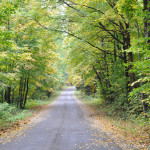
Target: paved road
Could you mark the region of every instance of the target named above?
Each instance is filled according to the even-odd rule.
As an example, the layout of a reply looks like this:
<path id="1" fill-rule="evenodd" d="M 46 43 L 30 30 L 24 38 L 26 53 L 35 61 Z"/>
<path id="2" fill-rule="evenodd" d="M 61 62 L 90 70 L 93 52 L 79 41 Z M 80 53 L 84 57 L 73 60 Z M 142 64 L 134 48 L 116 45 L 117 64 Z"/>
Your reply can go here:
<path id="1" fill-rule="evenodd" d="M 38 123 L 23 134 L 26 136 L 23 136 L 5 144 L 0 144 L 0 150 L 81 150 L 79 149 L 86 150 L 120 150 L 120 149 L 114 142 L 110 141 L 110 140 L 105 133 L 93 129 L 84 117 L 84 115 L 82 111 L 74 97 L 74 89 L 75 88 L 71 87 L 61 93 L 61 94 L 53 104 L 53 107 L 48 110 L 47 112 L 46 119 Z"/>

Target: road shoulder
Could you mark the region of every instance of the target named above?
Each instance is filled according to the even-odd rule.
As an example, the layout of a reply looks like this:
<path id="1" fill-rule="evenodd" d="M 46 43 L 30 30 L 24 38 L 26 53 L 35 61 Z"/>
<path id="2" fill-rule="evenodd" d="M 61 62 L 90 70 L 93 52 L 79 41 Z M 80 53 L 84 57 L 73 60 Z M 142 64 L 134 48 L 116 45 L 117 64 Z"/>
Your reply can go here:
<path id="1" fill-rule="evenodd" d="M 132 141 L 124 139 L 124 138 L 120 133 L 116 134 L 113 129 L 114 129 L 114 128 L 110 121 L 108 123 L 108 120 L 105 120 L 102 116 L 106 114 L 100 114 L 100 111 L 97 111 L 96 108 L 93 107 L 87 104 L 86 104 L 75 95 L 75 93 L 74 92 L 74 97 L 77 102 L 82 110 L 84 114 L 85 119 L 90 123 L 91 127 L 95 128 L 98 131 L 96 132 L 103 131 L 105 133 L 106 133 L 110 140 L 114 141 L 117 145 L 123 149 L 128 150 L 126 149 L 131 150 L 139 150 L 137 149 L 144 150 L 148 150 L 146 146 L 144 145 L 137 145 L 132 143 Z"/>

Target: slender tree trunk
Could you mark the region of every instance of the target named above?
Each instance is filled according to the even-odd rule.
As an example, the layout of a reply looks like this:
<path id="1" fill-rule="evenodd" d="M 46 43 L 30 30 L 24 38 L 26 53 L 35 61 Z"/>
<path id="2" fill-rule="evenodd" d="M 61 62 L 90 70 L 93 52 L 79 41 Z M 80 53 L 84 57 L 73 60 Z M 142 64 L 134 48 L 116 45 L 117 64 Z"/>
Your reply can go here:
<path id="1" fill-rule="evenodd" d="M 23 85 L 22 98 L 23 98 L 22 102 L 23 100 L 23 107 L 24 109 L 25 98 L 26 88 L 26 84 L 27 80 L 26 77 L 25 77 Z"/>
<path id="2" fill-rule="evenodd" d="M 49 99 L 51 95 L 51 92 L 47 91 L 47 95 Z"/>
<path id="3" fill-rule="evenodd" d="M 149 30 L 150 26 L 150 16 L 148 16 L 144 18 L 144 30 L 145 36 L 146 38 L 150 37 L 150 28 Z M 145 12 L 147 12 L 145 11 L 150 12 L 150 7 L 148 7 L 148 2 L 149 4 L 150 0 L 143 0 L 143 4 L 144 8 L 143 11 Z M 146 42 L 146 44 L 148 44 L 150 44 L 150 43 L 150 39 L 147 39 Z M 149 47 L 150 49 L 150 45 L 149 45 Z"/>
<path id="4" fill-rule="evenodd" d="M 10 99 L 11 95 L 11 86 L 7 86 L 7 89 L 5 89 L 5 100 L 9 105 L 11 102 L 11 97 Z M 7 31 L 10 31 L 10 13 L 9 15 L 10 11 L 7 15 L 8 19 L 6 24 L 7 28 Z M 9 37 L 11 36 L 7 37 L 7 41 L 8 40 L 12 39 Z M 7 46 L 8 50 L 10 46 L 8 44 Z M 9 69 L 10 68 L 7 68 L 7 72 Z M 10 65 L 10 67 L 11 67 L 11 66 Z"/>
<path id="5" fill-rule="evenodd" d="M 99 74 L 94 66 L 93 65 L 93 69 L 96 74 L 97 77 L 100 84 L 101 86 L 102 84 L 102 80 Z"/>
<path id="6" fill-rule="evenodd" d="M 143 112 L 146 113 L 146 107 L 144 99 L 144 93 L 142 91 L 141 95 L 141 98 L 142 102 Z M 139 29 L 138 22 L 137 24 L 137 28 L 138 36 L 138 40 L 140 38 Z M 141 55 L 139 51 L 139 61 L 141 61 Z M 142 80 L 140 83 L 140 86 L 144 85 L 143 84 Z M 138 43 L 138 47 L 140 47 L 139 41 Z M 140 75 L 140 78 L 142 78 L 142 75 Z"/>
<path id="7" fill-rule="evenodd" d="M 106 53 L 104 51 L 104 57 L 105 67 L 107 75 L 108 78 L 109 76 L 109 72 L 107 62 L 106 57 Z"/>
<path id="8" fill-rule="evenodd" d="M 7 103 L 10 104 L 11 102 L 11 97 L 10 99 L 11 95 L 11 87 L 9 85 L 7 88 Z"/>
<path id="9" fill-rule="evenodd" d="M 29 76 L 26 80 L 26 90 L 24 102 L 24 109 L 25 107 L 25 103 L 26 105 L 27 98 L 29 87 Z"/>
<path id="10" fill-rule="evenodd" d="M 131 84 L 132 83 L 135 82 L 135 73 L 131 72 L 130 74 L 129 72 L 130 79 Z M 131 52 L 128 53 L 129 63 L 134 63 L 133 62 L 133 53 Z M 129 70 L 133 68 L 133 65 L 131 65 L 133 64 L 129 65 L 128 71 Z"/>
<path id="11" fill-rule="evenodd" d="M 4 100 L 4 90 L 2 90 L 1 93 L 2 97 L 2 101 L 1 101 L 3 104 Z"/>
<path id="12" fill-rule="evenodd" d="M 123 60 L 126 65 L 127 63 L 127 57 L 126 50 L 125 52 L 124 50 L 123 56 Z M 128 79 L 129 75 L 128 71 L 129 71 L 127 67 L 125 65 L 125 75 Z M 124 49 L 125 50 L 127 48 L 123 47 Z"/>
<path id="13" fill-rule="evenodd" d="M 106 79 L 108 87 L 107 86 L 108 91 L 110 87 L 111 87 L 109 79 L 109 71 L 107 62 L 106 57 L 106 53 L 104 51 L 104 57 L 105 67 L 107 75 L 107 79 Z"/>
<path id="14" fill-rule="evenodd" d="M 12 92 L 12 103 L 14 103 L 14 101 L 15 89 L 13 87 Z"/>
<path id="15" fill-rule="evenodd" d="M 11 94 L 11 87 L 9 85 L 6 89 L 5 87 L 5 103 L 6 101 L 9 105 L 11 102 L 10 98 Z"/>
<path id="16" fill-rule="evenodd" d="M 147 39 L 146 38 L 146 43 L 148 46 L 148 50 L 150 50 L 150 39 L 147 38 L 150 38 L 150 17 L 148 14 L 144 19 L 144 32 L 145 36 Z M 148 4 L 150 1 L 150 0 L 143 0 L 143 7 L 144 7 L 143 11 L 145 12 L 147 12 L 145 11 L 150 12 L 150 6 L 149 8 Z M 146 111 L 146 106 L 145 102 L 146 101 L 142 101 L 143 110 L 144 114 Z M 141 93 L 141 99 L 143 100 L 144 98 L 144 93 Z M 137 28 L 138 32 L 138 37 L 139 35 L 139 28 Z M 141 81 L 140 85 L 141 87 L 143 83 Z M 140 55 L 139 56 L 140 58 Z"/>
<path id="17" fill-rule="evenodd" d="M 131 47 L 130 38 L 130 34 L 128 30 L 129 28 L 129 23 L 126 23 L 126 31 L 127 31 L 124 38 L 125 39 L 125 43 L 126 45 L 124 50 L 125 50 Z M 133 67 L 132 62 L 133 64 L 133 53 L 132 52 L 128 52 L 128 61 L 130 64 L 128 68 L 128 70 L 132 69 Z M 129 72 L 130 80 L 131 83 L 135 82 L 135 75 L 132 71 L 130 74 Z"/>
<path id="18" fill-rule="evenodd" d="M 124 34 L 123 35 L 123 41 L 124 45 L 123 43 L 124 55 L 124 62 L 125 64 L 130 63 L 128 67 L 125 67 L 125 75 L 127 78 L 130 77 L 130 82 L 127 82 L 127 92 L 130 92 L 132 89 L 131 85 L 130 87 L 129 84 L 135 82 L 135 74 L 132 72 L 129 73 L 129 70 L 133 68 L 133 64 L 132 66 L 133 60 L 133 54 L 132 52 L 128 52 L 127 54 L 126 50 L 131 47 L 130 40 L 130 34 L 128 30 L 129 29 L 129 25 L 130 24 L 126 23 L 126 30 Z M 128 55 L 128 59 L 127 57 Z"/>
<path id="19" fill-rule="evenodd" d="M 18 97 L 17 99 L 17 108 L 19 108 L 19 103 L 20 99 Z"/>
<path id="20" fill-rule="evenodd" d="M 19 94 L 19 101 L 20 107 L 22 110 L 23 106 L 22 108 L 23 100 L 23 93 L 22 95 L 23 87 L 23 83 L 22 82 L 23 78 L 21 76 L 20 81 Z"/>
<path id="21" fill-rule="evenodd" d="M 6 103 L 7 101 L 7 88 L 5 88 L 4 97 Z"/>
<path id="22" fill-rule="evenodd" d="M 114 61 L 115 63 L 117 59 L 116 48 L 116 41 L 114 39 Z"/>

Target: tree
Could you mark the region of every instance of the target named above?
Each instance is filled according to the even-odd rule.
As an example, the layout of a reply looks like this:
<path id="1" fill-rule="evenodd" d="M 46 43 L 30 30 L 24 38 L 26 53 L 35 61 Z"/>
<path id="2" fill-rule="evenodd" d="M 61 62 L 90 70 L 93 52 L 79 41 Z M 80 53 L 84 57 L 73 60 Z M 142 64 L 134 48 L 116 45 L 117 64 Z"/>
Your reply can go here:
<path id="1" fill-rule="evenodd" d="M 1 101 L 4 102 L 4 97 L 6 102 L 11 103 L 15 103 L 19 108 L 24 108 L 28 97 L 32 97 L 40 90 L 41 93 L 47 93 L 47 91 L 52 91 L 53 87 L 55 87 L 55 81 L 58 80 L 54 77 L 57 68 L 55 64 L 58 60 L 56 53 L 55 35 L 51 32 L 44 29 L 35 22 L 34 19 L 41 18 L 39 11 L 43 11 L 42 8 L 43 4 L 41 2 L 33 1 L 24 2 L 16 1 L 1 2 L 2 17 L 1 32 L 1 54 L 0 52 L 1 57 L 0 61 L 1 65 L 1 91 Z"/>

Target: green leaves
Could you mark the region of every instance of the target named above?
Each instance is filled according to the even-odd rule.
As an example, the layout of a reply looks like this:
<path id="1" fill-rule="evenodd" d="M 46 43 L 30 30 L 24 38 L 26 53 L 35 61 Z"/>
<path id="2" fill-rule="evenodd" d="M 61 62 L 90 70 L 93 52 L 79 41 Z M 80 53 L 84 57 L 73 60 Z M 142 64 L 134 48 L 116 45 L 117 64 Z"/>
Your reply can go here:
<path id="1" fill-rule="evenodd" d="M 83 85 L 88 89 L 84 91 L 91 90 L 91 85 L 97 87 L 98 95 L 103 95 L 106 102 L 116 102 L 120 105 L 130 103 L 127 99 L 131 91 L 137 96 L 141 92 L 146 93 L 148 98 L 149 92 L 149 56 L 150 58 L 149 44 L 146 44 L 149 40 L 145 32 L 144 25 L 149 12 L 147 10 L 143 12 L 143 1 L 131 0 L 108 1 L 102 0 L 85 1 L 74 0 L 73 2 L 69 1 L 39 1 L 35 0 L 29 1 L 19 1 L 10 1 L 1 3 L 0 16 L 2 21 L 0 23 L 0 63 L 1 67 L 0 71 L 2 90 L 7 92 L 6 87 L 9 86 L 14 87 L 14 91 L 19 98 L 20 101 L 15 100 L 16 103 L 27 98 L 25 95 L 36 97 L 40 92 L 53 91 L 53 90 L 61 87 L 67 80 L 69 78 L 68 82 L 72 82 L 76 85 Z M 29 86 L 27 82 L 30 77 Z M 2 97 L 4 97 L 4 91 Z"/>
<path id="2" fill-rule="evenodd" d="M 141 96 L 140 93 L 145 93 L 145 97 L 149 97 L 149 74 L 150 76 L 149 67 L 150 62 L 149 59 L 150 55 L 149 47 L 149 43 L 148 30 L 143 26 L 147 24 L 146 22 L 149 15 L 148 10 L 143 11 L 143 1 L 132 0 L 106 1 L 99 0 L 87 1 L 82 1 L 76 0 L 72 2 L 68 1 L 64 2 L 65 11 L 65 15 L 60 15 L 59 19 L 63 16 L 63 20 L 67 20 L 65 25 L 62 25 L 64 29 L 73 35 L 71 38 L 69 33 L 64 42 L 64 47 L 68 52 L 68 60 L 70 76 L 70 80 L 76 85 L 81 84 L 83 88 L 89 85 L 96 84 L 99 95 L 102 95 L 106 102 L 113 103 L 111 102 L 117 103 L 118 107 L 126 106 L 131 105 L 130 101 L 136 101 L 137 96 L 140 100 Z M 128 100 L 130 92 L 135 94 L 132 100 Z M 146 105 L 148 103 L 146 100 Z M 147 112 L 149 108 L 148 106 Z"/>
<path id="3" fill-rule="evenodd" d="M 56 56 L 56 51 L 57 47 L 55 43 L 55 35 L 50 31 L 45 30 L 43 27 L 39 26 L 35 20 L 41 21 L 44 25 L 48 25 L 46 14 L 49 15 L 53 12 L 56 14 L 58 12 L 51 11 L 47 8 L 44 9 L 49 10 L 47 14 L 43 8 L 44 2 L 34 1 L 18 1 L 12 2 L 11 1 L 1 3 L 0 7 L 1 12 L 0 16 L 2 21 L 0 25 L 0 71 L 0 83 L 1 87 L 0 89 L 1 93 L 0 98 L 2 102 L 7 101 L 9 97 L 11 103 L 17 104 L 17 107 L 24 108 L 26 101 L 28 97 L 34 97 L 35 92 L 47 94 L 47 91 L 52 91 L 56 84 L 57 79 L 56 75 L 57 67 L 56 62 L 59 60 L 57 54 Z M 7 89 L 8 85 L 10 90 L 9 92 Z"/>

